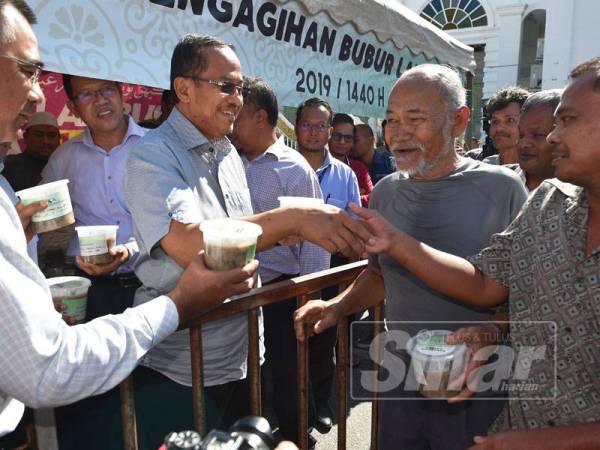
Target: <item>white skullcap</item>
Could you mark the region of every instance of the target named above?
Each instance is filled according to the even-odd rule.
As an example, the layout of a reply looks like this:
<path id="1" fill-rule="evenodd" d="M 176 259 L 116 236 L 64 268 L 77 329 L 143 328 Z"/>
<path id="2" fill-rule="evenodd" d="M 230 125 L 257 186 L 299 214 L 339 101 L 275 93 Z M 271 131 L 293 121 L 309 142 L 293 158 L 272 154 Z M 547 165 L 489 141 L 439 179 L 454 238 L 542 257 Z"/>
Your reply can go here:
<path id="1" fill-rule="evenodd" d="M 28 117 L 28 121 L 25 130 L 26 130 L 33 126 L 38 125 L 47 125 L 52 126 L 59 129 L 58 123 L 56 118 L 51 114 L 47 112 L 36 112 Z"/>

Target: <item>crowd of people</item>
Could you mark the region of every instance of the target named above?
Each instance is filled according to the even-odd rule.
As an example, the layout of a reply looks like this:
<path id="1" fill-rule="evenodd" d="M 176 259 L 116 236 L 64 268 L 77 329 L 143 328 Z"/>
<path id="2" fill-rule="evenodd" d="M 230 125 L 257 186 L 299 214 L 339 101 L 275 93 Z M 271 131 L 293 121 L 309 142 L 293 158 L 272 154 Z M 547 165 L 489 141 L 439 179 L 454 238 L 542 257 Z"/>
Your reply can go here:
<path id="1" fill-rule="evenodd" d="M 477 149 L 462 157 L 454 146 L 470 122 L 465 90 L 456 71 L 443 65 L 421 64 L 401 74 L 387 99 L 383 146 L 377 148 L 374 129 L 315 97 L 298 104 L 295 121 L 297 149 L 286 146 L 277 127 L 279 107 L 274 89 L 261 78 L 246 76 L 234 48 L 218 38 L 193 34 L 182 37 L 172 53 L 169 90 L 164 91 L 161 118 L 140 125 L 124 113 L 121 86 L 114 81 L 63 74 L 68 109 L 87 125 L 82 134 L 61 144 L 58 122 L 48 112 L 33 112 L 43 97 L 38 81 L 43 68 L 34 31 L 35 15 L 24 0 L 0 0 L 0 135 L 0 224 L 0 292 L 6 315 L 0 339 L 0 436 L 14 430 L 25 407 L 54 406 L 59 448 L 120 448 L 123 441 L 117 383 L 133 373 L 140 449 L 156 449 L 170 430 L 193 429 L 190 342 L 186 324 L 212 307 L 255 286 L 255 271 L 264 285 L 346 264 L 368 255 L 368 266 L 347 290 L 328 289 L 297 311 L 294 297 L 261 310 L 261 359 L 280 438 L 298 443 L 296 392 L 296 340 L 310 339 L 309 427 L 326 434 L 334 424 L 329 401 L 335 368 L 336 323 L 384 301 L 387 330 L 417 334 L 419 322 L 478 323 L 467 327 L 455 326 L 448 343 L 466 343 L 473 351 L 506 340 L 515 348 L 548 341 L 545 329 L 515 325 L 513 321 L 553 321 L 558 334 L 555 369 L 548 358 L 534 366 L 531 375 L 547 394 L 552 381 L 552 401 L 531 400 L 515 390 L 510 397 L 479 400 L 469 384 L 451 400 L 417 401 L 401 382 L 387 394 L 396 400 L 379 403 L 379 449 L 461 449 L 542 448 L 550 439 L 558 449 L 593 448 L 599 437 L 600 385 L 595 370 L 600 348 L 593 340 L 599 331 L 600 165 L 597 116 L 600 111 L 600 59 L 589 60 L 572 70 L 566 89 L 531 93 L 513 86 L 500 91 L 486 104 L 496 156 Z M 91 279 L 86 322 L 72 327 L 61 302 L 53 302 L 44 275 L 37 266 L 37 247 L 46 237 L 32 232 L 31 215 L 48 207 L 44 200 L 23 206 L 14 191 L 67 178 L 77 225 L 119 225 L 109 263 L 93 264 L 82 260 L 77 237 L 71 236 L 65 254 L 74 274 Z M 247 315 L 237 314 L 203 326 L 204 388 L 208 429 L 224 429 L 249 412 Z M 200 222 L 228 216 L 259 224 L 263 231 L 257 243 L 257 259 L 242 268 L 216 272 L 205 267 Z M 22 154 L 6 156 L 6 152 L 22 127 L 25 146 Z M 279 197 L 305 197 L 317 200 L 311 204 L 279 207 Z M 400 348 L 393 355 L 410 366 L 410 356 Z"/>

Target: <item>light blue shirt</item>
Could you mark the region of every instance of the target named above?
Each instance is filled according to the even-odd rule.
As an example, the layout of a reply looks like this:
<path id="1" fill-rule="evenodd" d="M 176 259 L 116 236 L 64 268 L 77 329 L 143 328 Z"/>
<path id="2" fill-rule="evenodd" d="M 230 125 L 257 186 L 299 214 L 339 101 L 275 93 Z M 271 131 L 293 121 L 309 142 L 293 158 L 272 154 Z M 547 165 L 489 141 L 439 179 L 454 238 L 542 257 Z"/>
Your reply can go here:
<path id="1" fill-rule="evenodd" d="M 4 176 L 0 175 L 0 189 L 4 190 L 7 195 L 13 204 L 17 203 L 18 199 L 12 187 Z M 38 241 L 39 240 L 36 234 L 27 244 L 27 251 L 32 260 L 38 265 L 37 247 Z M 0 173 L 2 173 L 4 166 L 4 159 L 0 157 Z"/>
<path id="2" fill-rule="evenodd" d="M 316 171 L 319 181 L 325 203 L 333 205 L 345 210 L 350 214 L 354 215 L 349 208 L 350 203 L 361 206 L 358 182 L 356 176 L 350 167 L 335 158 L 332 158 L 328 150 L 326 149 L 325 158 L 321 167 Z"/>
<path id="3" fill-rule="evenodd" d="M 252 206 L 242 162 L 236 150 L 225 137 L 211 142 L 175 107 L 167 120 L 156 129 L 150 131 L 132 150 L 127 166 L 125 195 L 133 215 L 135 226 L 135 235 L 140 248 L 140 255 L 135 267 L 136 274 L 144 285 L 137 290 L 134 303 L 138 305 L 173 289 L 184 270 L 160 247 L 160 240 L 168 233 L 172 221 L 188 224 L 198 223 L 208 219 L 252 215 Z M 247 371 L 248 339 L 247 314 L 241 313 L 219 320 L 210 322 L 202 326 L 204 386 L 218 385 L 245 378 Z M 191 386 L 191 357 L 189 331 L 184 329 L 170 336 L 146 355 L 142 363 L 181 384 Z"/>
<path id="4" fill-rule="evenodd" d="M 295 150 L 285 145 L 283 139 L 279 139 L 254 160 L 249 161 L 242 156 L 246 172 L 254 212 L 259 213 L 279 207 L 278 196 L 288 196 L 322 198 L 321 190 L 315 173 L 302 155 Z M 328 269 L 330 264 L 330 254 L 320 247 L 305 240 L 300 245 L 286 246 L 277 246 L 271 249 L 260 252 L 257 257 L 260 263 L 259 273 L 263 282 L 268 282 L 284 274 L 298 274 L 303 275 Z"/>
<path id="5" fill-rule="evenodd" d="M 68 326 L 54 307 L 49 289 L 44 276 L 26 253 L 25 237 L 14 207 L 4 192 L 0 191 L 0 290 L 2 302 L 2 331 L 0 335 L 0 435 L 11 430 L 20 418 L 22 407 L 15 399 L 34 408 L 66 404 L 107 391 L 128 376 L 145 352 L 175 330 L 179 321 L 177 310 L 173 302 L 166 295 L 139 307 L 127 309 L 123 314 L 104 316 L 82 325 Z"/>
<path id="6" fill-rule="evenodd" d="M 77 226 L 110 225 L 118 225 L 117 244 L 123 244 L 129 249 L 130 260 L 116 271 L 120 273 L 133 271 L 135 260 L 139 251 L 133 232 L 132 217 L 123 192 L 127 160 L 131 149 L 148 130 L 137 125 L 129 116 L 127 131 L 123 141 L 108 152 L 95 144 L 88 128 L 83 133 L 60 146 L 52 155 L 42 173 L 42 184 L 62 179 L 67 179 Z M 77 236 L 75 235 L 70 241 L 67 253 L 70 257 L 80 254 Z"/>

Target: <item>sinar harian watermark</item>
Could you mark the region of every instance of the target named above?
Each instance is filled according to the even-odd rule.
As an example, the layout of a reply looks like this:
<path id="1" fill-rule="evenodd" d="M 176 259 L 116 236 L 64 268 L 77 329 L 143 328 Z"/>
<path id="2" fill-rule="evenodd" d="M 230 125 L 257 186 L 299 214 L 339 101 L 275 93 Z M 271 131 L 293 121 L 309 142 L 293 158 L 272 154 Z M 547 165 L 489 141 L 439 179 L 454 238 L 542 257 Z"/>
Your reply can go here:
<path id="1" fill-rule="evenodd" d="M 550 400 L 556 397 L 556 323 L 548 321 L 515 321 L 492 324 L 488 322 L 391 322 L 387 321 L 383 332 L 371 337 L 368 349 L 360 350 L 351 347 L 351 352 L 359 352 L 362 361 L 369 360 L 372 365 L 364 364 L 351 372 L 351 397 L 355 400 L 371 400 L 376 396 L 380 399 L 445 399 L 468 393 L 472 399 L 481 400 L 499 399 Z M 352 322 L 350 337 L 372 335 L 374 322 Z M 510 331 L 519 336 L 528 336 L 513 344 Z"/>

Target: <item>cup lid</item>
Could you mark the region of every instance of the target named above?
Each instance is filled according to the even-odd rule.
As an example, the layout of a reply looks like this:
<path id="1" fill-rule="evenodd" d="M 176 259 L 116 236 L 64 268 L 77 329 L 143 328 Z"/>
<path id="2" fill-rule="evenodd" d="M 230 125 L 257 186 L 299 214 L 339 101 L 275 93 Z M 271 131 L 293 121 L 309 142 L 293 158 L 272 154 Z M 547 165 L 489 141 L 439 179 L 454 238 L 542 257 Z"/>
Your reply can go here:
<path id="1" fill-rule="evenodd" d="M 47 195 L 48 192 L 53 192 L 61 189 L 69 183 L 69 179 L 64 179 L 40 185 L 35 186 L 18 191 L 15 194 L 20 197 L 33 197 L 39 195 Z"/>
<path id="2" fill-rule="evenodd" d="M 49 278 L 46 280 L 53 295 L 60 296 L 71 296 L 84 295 L 87 291 L 91 284 L 91 282 L 88 278 L 73 276 L 65 276 L 59 277 Z"/>
<path id="3" fill-rule="evenodd" d="M 206 220 L 200 223 L 200 230 L 204 233 L 210 234 L 212 236 L 221 238 L 234 240 L 238 238 L 256 238 L 262 234 L 262 226 L 246 221 L 227 218 L 222 219 L 218 219 Z"/>
<path id="4" fill-rule="evenodd" d="M 425 360 L 447 360 L 452 359 L 466 351 L 466 345 L 463 344 L 453 345 L 446 344 L 445 337 L 453 333 L 451 331 L 443 330 L 423 330 L 408 340 L 407 345 L 407 352 L 414 358 Z"/>
<path id="5" fill-rule="evenodd" d="M 113 232 L 119 229 L 119 225 L 96 225 L 92 226 L 78 226 L 74 228 L 78 233 L 95 234 L 100 234 L 108 232 Z"/>

